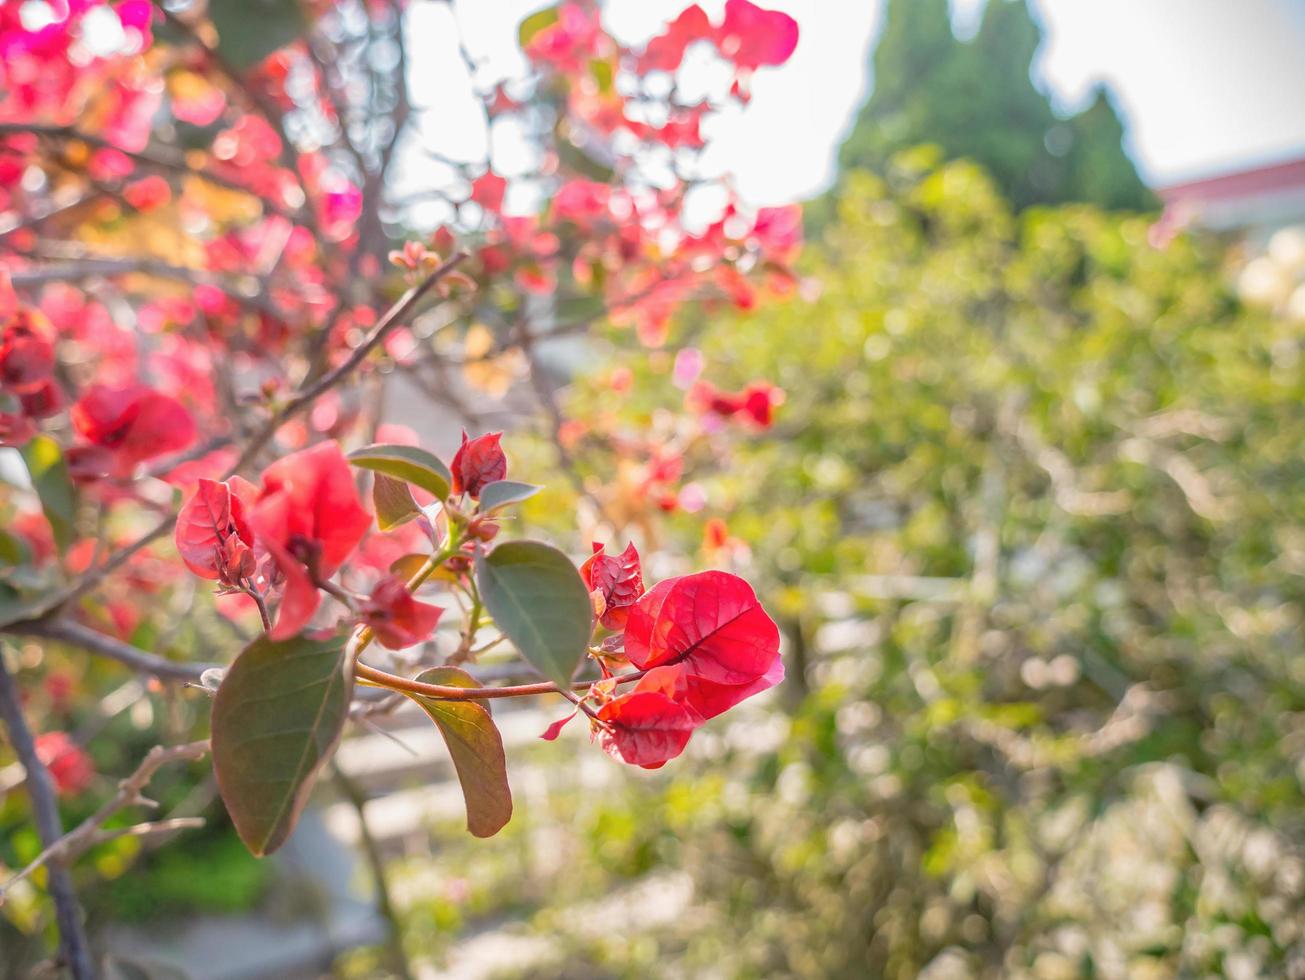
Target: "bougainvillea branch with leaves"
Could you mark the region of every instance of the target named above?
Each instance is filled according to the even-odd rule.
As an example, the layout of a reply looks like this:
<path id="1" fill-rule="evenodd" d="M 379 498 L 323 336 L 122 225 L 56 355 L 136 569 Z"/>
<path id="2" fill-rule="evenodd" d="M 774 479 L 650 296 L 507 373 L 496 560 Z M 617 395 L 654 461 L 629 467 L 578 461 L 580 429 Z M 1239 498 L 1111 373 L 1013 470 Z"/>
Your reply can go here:
<path id="1" fill-rule="evenodd" d="M 670 320 L 688 302 L 749 307 L 790 294 L 801 226 L 797 208 L 748 209 L 727 180 L 703 169 L 704 122 L 748 101 L 753 74 L 784 63 L 798 42 L 795 22 L 744 0 L 728 0 L 718 18 L 690 6 L 644 44 L 623 44 L 606 29 L 596 3 L 570 0 L 534 13 L 519 26 L 527 73 L 488 81 L 463 48 L 487 138 L 507 128 L 532 148 L 525 169 L 493 159 L 453 159 L 433 145 L 407 71 L 416 38 L 403 0 L 231 3 L 65 0 L 0 7 L 0 434 L 15 478 L 0 500 L 0 635 L 33 652 L 0 672 L 6 728 L 24 769 L 57 920 L 61 961 L 75 976 L 94 976 L 67 867 L 81 851 L 65 844 L 57 794 L 92 794 L 97 775 L 83 747 L 55 725 L 70 695 L 45 672 L 52 659 L 91 655 L 152 676 L 155 692 L 212 702 L 211 750 L 219 788 L 241 839 L 258 855 L 282 845 L 352 715 L 380 688 L 417 702 L 444 734 L 465 793 L 470 830 L 488 837 L 511 815 L 505 754 L 488 706 L 496 699 L 551 695 L 587 723 L 596 743 L 620 761 L 652 769 L 679 755 L 699 725 L 781 679 L 777 631 L 746 582 L 712 570 L 646 584 L 632 534 L 691 496 L 678 443 L 655 430 L 624 436 L 625 452 L 642 474 L 619 506 L 577 466 L 600 420 L 568 418 L 544 359 L 550 344 L 597 328 L 631 330 L 652 357 L 672 359 L 687 392 L 681 438 L 728 428 L 747 439 L 768 427 L 782 394 L 761 379 L 740 394 L 717 390 L 688 352 L 665 352 Z M 578 542 L 603 542 L 580 568 L 557 547 L 511 534 L 513 512 L 539 488 L 509 479 L 504 435 L 481 420 L 477 405 L 509 389 L 532 397 L 559 467 L 593 505 L 577 517 Z M 385 421 L 384 397 L 396 378 L 424 394 L 429 414 L 467 428 L 448 464 Z M 722 91 L 688 101 L 675 81 L 691 47 L 724 64 Z M 521 654 L 521 682 L 490 686 L 473 673 L 481 652 L 503 642 Z M 198 636 L 205 609 L 245 641 L 238 655 Z M 440 655 L 432 635 L 453 626 L 458 645 Z M 400 663 L 386 651 L 417 651 Z"/>

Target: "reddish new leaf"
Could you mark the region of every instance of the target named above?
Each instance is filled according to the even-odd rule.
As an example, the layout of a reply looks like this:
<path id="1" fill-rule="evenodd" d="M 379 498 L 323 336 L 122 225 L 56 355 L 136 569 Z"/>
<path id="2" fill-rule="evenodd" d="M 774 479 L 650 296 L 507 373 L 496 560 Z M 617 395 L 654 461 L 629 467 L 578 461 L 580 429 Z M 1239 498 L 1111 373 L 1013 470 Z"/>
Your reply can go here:
<path id="1" fill-rule="evenodd" d="M 741 578 L 721 571 L 709 571 L 662 581 L 631 606 L 625 632 L 625 653 L 632 663 L 642 669 L 683 664 L 687 672 L 711 682 L 730 685 L 748 684 L 765 675 L 778 657 L 779 633 L 775 624 L 760 605 L 751 587 Z"/>
<path id="2" fill-rule="evenodd" d="M 506 474 L 506 459 L 500 445 L 502 432 L 489 433 L 471 440 L 464 429 L 462 436 L 462 442 L 451 463 L 453 494 L 465 493 L 474 499 L 479 499 L 480 492 L 486 485 L 503 479 Z"/>
<path id="3" fill-rule="evenodd" d="M 635 691 L 615 698 L 600 709 L 598 719 L 609 727 L 599 733 L 600 742 L 605 751 L 621 761 L 648 769 L 657 769 L 683 752 L 697 723 L 686 709 L 662 693 L 655 691 Z"/>
<path id="4" fill-rule="evenodd" d="M 606 628 L 619 631 L 626 626 L 629 609 L 644 591 L 639 554 L 632 541 L 618 557 L 605 554 L 603 545 L 596 542 L 592 544 L 595 553 L 580 566 L 580 574 L 591 593 L 597 592 L 602 599 L 600 620 Z"/>

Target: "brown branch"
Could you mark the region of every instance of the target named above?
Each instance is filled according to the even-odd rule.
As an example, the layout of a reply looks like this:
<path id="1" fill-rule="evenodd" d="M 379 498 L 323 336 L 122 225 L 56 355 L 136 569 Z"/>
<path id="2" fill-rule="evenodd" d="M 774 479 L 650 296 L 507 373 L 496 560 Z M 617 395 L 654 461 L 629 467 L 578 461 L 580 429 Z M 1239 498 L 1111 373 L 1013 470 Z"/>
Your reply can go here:
<path id="1" fill-rule="evenodd" d="M 16 686 L 0 651 L 0 712 L 16 754 L 26 773 L 25 788 L 31 802 L 34 821 L 43 846 L 48 848 L 56 844 L 63 834 L 53 780 L 37 754 L 34 740 L 24 718 Z M 55 906 L 61 958 L 75 980 L 94 980 L 96 973 L 82 921 L 82 914 L 69 872 L 61 861 L 56 860 L 48 867 L 47 888 Z"/>
<path id="2" fill-rule="evenodd" d="M 197 681 L 206 670 L 221 665 L 210 663 L 195 663 L 174 661 L 145 651 L 75 621 L 59 618 L 11 624 L 3 629 L 10 634 L 45 638 L 67 643 L 92 653 L 112 659 L 134 670 L 148 673 L 160 678 L 182 681 Z"/>
<path id="3" fill-rule="evenodd" d="M 117 792 L 76 828 L 46 844 L 44 850 L 29 864 L 0 886 L 0 905 L 9 888 L 43 865 L 54 863 L 66 866 L 98 843 L 124 836 L 151 836 L 202 826 L 204 822 L 201 818 L 183 818 L 105 830 L 103 825 L 119 811 L 130 806 L 156 807 L 156 803 L 141 795 L 157 770 L 166 765 L 179 761 L 196 761 L 208 752 L 209 744 L 206 740 L 168 747 L 156 746 L 150 750 L 134 772 L 119 783 Z"/>

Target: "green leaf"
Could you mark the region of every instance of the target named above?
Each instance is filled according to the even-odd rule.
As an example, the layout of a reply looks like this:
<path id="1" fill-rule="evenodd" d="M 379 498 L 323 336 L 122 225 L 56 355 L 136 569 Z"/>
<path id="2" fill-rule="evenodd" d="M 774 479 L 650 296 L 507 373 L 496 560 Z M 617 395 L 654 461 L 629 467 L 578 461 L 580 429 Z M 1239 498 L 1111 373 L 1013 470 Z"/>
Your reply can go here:
<path id="1" fill-rule="evenodd" d="M 21 565 L 27 563 L 30 557 L 29 550 L 24 542 L 16 536 L 0 529 L 0 563 L 8 565 Z"/>
<path id="2" fill-rule="evenodd" d="M 537 541 L 510 541 L 477 558 L 476 574 L 484 605 L 498 627 L 541 674 L 561 686 L 569 683 L 587 648 L 593 625 L 591 598 L 576 568 L 561 551 Z"/>
<path id="3" fill-rule="evenodd" d="M 521 502 L 537 494 L 542 488 L 536 485 L 506 480 L 500 480 L 486 485 L 480 491 L 480 509 L 482 513 L 492 513 L 507 506 Z"/>
<path id="4" fill-rule="evenodd" d="M 61 549 L 66 549 L 72 542 L 76 509 L 76 496 L 63 455 L 58 444 L 49 436 L 39 435 L 28 442 L 21 451 L 55 540 Z"/>
<path id="5" fill-rule="evenodd" d="M 466 806 L 468 831 L 480 838 L 494 836 L 509 820 L 512 813 L 512 802 L 506 774 L 506 762 L 501 736 L 490 715 L 487 703 L 479 700 L 455 701 L 431 699 L 417 695 L 408 695 L 421 706 L 436 724 L 448 748 L 463 791 Z M 436 667 L 423 672 L 416 679 L 427 683 L 468 688 L 478 686 L 476 679 L 457 667 Z"/>
<path id="6" fill-rule="evenodd" d="M 536 12 L 523 19 L 518 28 L 518 40 L 522 49 L 526 48 L 530 42 L 538 33 L 556 23 L 559 19 L 559 12 L 557 6 L 552 6 Z"/>
<path id="7" fill-rule="evenodd" d="M 299 0 L 221 0 L 208 4 L 207 11 L 219 34 L 217 50 L 226 61 L 237 69 L 246 69 L 255 66 L 275 51 L 295 41 L 307 31 L 308 25 Z"/>
<path id="8" fill-rule="evenodd" d="M 417 447 L 378 444 L 362 448 L 349 454 L 348 458 L 354 465 L 387 475 L 426 490 L 442 500 L 448 497 L 452 476 L 444 463 L 431 453 Z"/>
<path id="9" fill-rule="evenodd" d="M 242 841 L 255 856 L 265 856 L 280 847 L 290 835 L 306 802 L 318 770 L 337 745 L 348 711 L 353 678 L 346 670 L 345 640 L 338 636 L 319 641 L 300 636 L 278 643 L 262 636 L 246 647 L 227 672 L 214 700 L 212 712 L 212 742 L 214 766 L 221 795 Z"/>
<path id="10" fill-rule="evenodd" d="M 374 475 L 373 498 L 378 526 L 381 531 L 389 531 L 420 515 L 421 512 L 406 483 L 378 472 Z"/>

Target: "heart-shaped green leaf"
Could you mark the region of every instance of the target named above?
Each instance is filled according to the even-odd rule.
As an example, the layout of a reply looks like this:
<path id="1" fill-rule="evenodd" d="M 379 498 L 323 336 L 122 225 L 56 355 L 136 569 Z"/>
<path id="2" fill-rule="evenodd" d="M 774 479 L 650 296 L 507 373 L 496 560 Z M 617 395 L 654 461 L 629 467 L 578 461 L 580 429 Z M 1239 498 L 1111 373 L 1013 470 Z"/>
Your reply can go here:
<path id="1" fill-rule="evenodd" d="M 451 475 L 446 465 L 434 455 L 420 448 L 398 445 L 376 444 L 356 450 L 348 455 L 348 459 L 355 465 L 390 476 L 428 491 L 441 500 L 447 498 L 451 482 Z"/>
<path id="2" fill-rule="evenodd" d="M 588 591 L 575 566 L 561 551 L 537 541 L 507 541 L 476 560 L 476 577 L 485 607 L 499 628 L 542 675 L 562 686 L 569 683 L 586 651 L 593 627 L 592 606 Z"/>
<path id="3" fill-rule="evenodd" d="M 264 636 L 251 643 L 232 664 L 219 688 L 212 707 L 212 745 L 214 765 L 220 793 L 242 841 L 255 856 L 267 855 L 280 847 L 292 832 L 319 770 L 338 743 L 348 711 L 353 678 L 345 670 L 345 640 L 339 636 L 319 641 L 300 636 L 277 644 Z"/>
<path id="4" fill-rule="evenodd" d="M 468 830 L 477 837 L 492 837 L 508 822 L 512 813 L 512 800 L 507 780 L 505 756 L 501 736 L 491 717 L 487 703 L 479 700 L 456 701 L 440 700 L 408 695 L 421 706 L 437 725 L 448 748 L 463 791 L 466 806 Z M 421 673 L 417 679 L 432 684 L 468 688 L 478 686 L 476 680 L 467 672 L 455 667 L 436 667 Z"/>
<path id="5" fill-rule="evenodd" d="M 76 496 L 61 449 L 56 441 L 49 436 L 38 435 L 22 447 L 21 453 L 27 466 L 33 485 L 57 543 L 61 549 L 67 549 L 73 537 L 76 508 Z"/>
<path id="6" fill-rule="evenodd" d="M 389 531 L 420 515 L 421 512 L 406 483 L 378 472 L 374 475 L 373 498 L 378 528 L 382 531 Z"/>
<path id="7" fill-rule="evenodd" d="M 491 482 L 480 490 L 480 506 L 481 512 L 488 514 L 513 504 L 519 503 L 537 494 L 542 488 L 536 485 L 506 480 Z"/>

